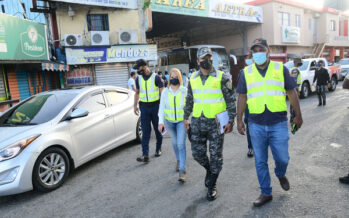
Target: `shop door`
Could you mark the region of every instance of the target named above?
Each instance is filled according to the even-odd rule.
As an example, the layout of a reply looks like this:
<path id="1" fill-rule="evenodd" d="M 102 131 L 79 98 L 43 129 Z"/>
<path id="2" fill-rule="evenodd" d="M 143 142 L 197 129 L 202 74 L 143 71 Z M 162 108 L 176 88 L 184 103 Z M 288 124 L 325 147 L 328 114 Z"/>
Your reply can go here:
<path id="1" fill-rule="evenodd" d="M 111 64 L 95 65 L 96 80 L 96 84 L 99 85 L 109 85 L 127 88 L 127 84 L 129 76 L 129 74 L 127 64 L 122 63 L 118 63 L 116 64 Z"/>

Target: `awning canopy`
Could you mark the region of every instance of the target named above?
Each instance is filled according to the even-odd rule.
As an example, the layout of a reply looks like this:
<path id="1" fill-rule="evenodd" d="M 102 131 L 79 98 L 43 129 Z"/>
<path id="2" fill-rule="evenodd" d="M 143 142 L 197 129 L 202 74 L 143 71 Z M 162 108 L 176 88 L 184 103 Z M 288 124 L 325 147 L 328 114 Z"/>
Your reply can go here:
<path id="1" fill-rule="evenodd" d="M 43 62 L 41 63 L 42 67 L 42 70 L 53 71 L 69 71 L 69 65 L 63 64 L 64 63 L 48 62 Z"/>

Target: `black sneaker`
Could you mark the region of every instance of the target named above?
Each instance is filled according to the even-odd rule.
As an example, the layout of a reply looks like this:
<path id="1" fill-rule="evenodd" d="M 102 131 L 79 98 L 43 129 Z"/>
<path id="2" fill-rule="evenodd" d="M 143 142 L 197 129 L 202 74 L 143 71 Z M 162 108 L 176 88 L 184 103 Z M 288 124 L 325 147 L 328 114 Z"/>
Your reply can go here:
<path id="1" fill-rule="evenodd" d="M 135 159 L 139 162 L 141 162 L 148 163 L 149 161 L 149 157 L 144 155 L 142 156 L 136 158 L 138 159 Z"/>
<path id="2" fill-rule="evenodd" d="M 253 149 L 249 149 L 247 155 L 250 159 L 251 158 L 254 156 L 253 151 Z"/>
<path id="3" fill-rule="evenodd" d="M 162 153 L 161 150 L 155 152 L 155 157 L 160 157 Z"/>
<path id="4" fill-rule="evenodd" d="M 339 180 L 341 183 L 345 184 L 349 184 L 349 173 L 348 175 L 344 177 L 340 177 Z"/>

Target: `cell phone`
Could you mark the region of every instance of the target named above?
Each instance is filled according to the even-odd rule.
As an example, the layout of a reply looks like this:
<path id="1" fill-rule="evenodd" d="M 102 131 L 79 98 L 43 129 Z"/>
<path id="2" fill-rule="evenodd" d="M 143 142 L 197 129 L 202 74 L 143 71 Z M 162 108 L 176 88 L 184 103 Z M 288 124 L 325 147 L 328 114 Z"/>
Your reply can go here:
<path id="1" fill-rule="evenodd" d="M 292 132 L 291 130 L 292 134 L 295 134 L 296 130 L 297 132 L 296 124 L 293 124 L 292 128 Z"/>
<path id="2" fill-rule="evenodd" d="M 167 129 L 164 127 L 162 130 L 161 135 L 163 136 L 167 133 Z"/>

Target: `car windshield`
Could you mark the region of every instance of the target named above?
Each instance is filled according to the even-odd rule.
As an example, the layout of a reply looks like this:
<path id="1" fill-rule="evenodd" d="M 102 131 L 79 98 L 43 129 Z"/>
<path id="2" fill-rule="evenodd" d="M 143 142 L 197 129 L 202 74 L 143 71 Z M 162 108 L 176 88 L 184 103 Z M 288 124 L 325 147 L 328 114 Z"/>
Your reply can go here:
<path id="1" fill-rule="evenodd" d="M 213 65 L 216 69 L 223 70 L 228 72 L 230 71 L 229 66 L 229 61 L 228 57 L 224 48 L 212 48 L 213 58 Z"/>
<path id="2" fill-rule="evenodd" d="M 302 71 L 307 70 L 309 63 L 309 61 L 304 61 L 303 59 L 302 64 L 300 67 L 298 67 L 300 71 Z M 289 61 L 284 64 L 288 69 L 289 70 L 294 67 L 294 65 L 293 61 Z"/>
<path id="3" fill-rule="evenodd" d="M 75 93 L 69 93 L 65 92 L 65 93 L 54 94 L 50 93 L 34 96 L 15 107 L 11 110 L 7 112 L 0 117 L 0 125 L 4 126 L 9 125 L 32 125 L 41 124 L 49 121 L 58 115 L 61 111 L 77 94 Z"/>
<path id="4" fill-rule="evenodd" d="M 349 65 L 349 59 L 345 59 L 347 60 L 341 60 L 340 59 L 339 64 L 344 65 Z"/>

